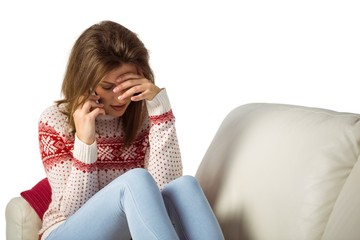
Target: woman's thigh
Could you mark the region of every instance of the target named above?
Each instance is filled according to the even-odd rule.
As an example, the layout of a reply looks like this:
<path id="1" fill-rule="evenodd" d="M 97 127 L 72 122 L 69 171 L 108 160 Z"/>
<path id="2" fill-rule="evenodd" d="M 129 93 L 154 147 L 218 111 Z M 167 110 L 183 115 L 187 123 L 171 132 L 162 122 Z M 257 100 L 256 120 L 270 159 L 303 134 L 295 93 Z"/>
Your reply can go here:
<path id="1" fill-rule="evenodd" d="M 161 194 L 155 182 L 149 173 L 143 169 L 134 169 L 122 175 L 110 183 L 91 198 L 74 214 L 55 230 L 50 235 L 46 240 L 69 240 L 73 239 L 100 240 L 98 239 L 106 240 L 119 239 L 124 240 L 133 238 L 134 239 L 178 239 L 175 231 L 172 226 L 166 211 Z"/>

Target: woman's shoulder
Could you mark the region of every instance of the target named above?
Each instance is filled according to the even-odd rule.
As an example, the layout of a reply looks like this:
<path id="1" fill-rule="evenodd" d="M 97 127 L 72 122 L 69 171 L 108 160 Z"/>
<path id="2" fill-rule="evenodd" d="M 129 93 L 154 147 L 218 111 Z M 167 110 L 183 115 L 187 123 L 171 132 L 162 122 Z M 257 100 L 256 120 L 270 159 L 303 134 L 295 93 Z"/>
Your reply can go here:
<path id="1" fill-rule="evenodd" d="M 59 104 L 53 104 L 44 109 L 40 116 L 40 119 L 43 120 L 48 119 L 52 119 L 55 117 L 66 117 L 65 113 L 64 113 L 66 109 L 64 104 L 57 105 Z"/>
<path id="2" fill-rule="evenodd" d="M 44 109 L 40 116 L 39 123 L 40 124 L 45 124 L 52 127 L 57 128 L 63 128 L 65 124 L 66 126 L 68 121 L 68 116 L 64 113 L 66 109 L 64 104 L 57 105 L 59 104 L 54 104 L 50 106 Z"/>

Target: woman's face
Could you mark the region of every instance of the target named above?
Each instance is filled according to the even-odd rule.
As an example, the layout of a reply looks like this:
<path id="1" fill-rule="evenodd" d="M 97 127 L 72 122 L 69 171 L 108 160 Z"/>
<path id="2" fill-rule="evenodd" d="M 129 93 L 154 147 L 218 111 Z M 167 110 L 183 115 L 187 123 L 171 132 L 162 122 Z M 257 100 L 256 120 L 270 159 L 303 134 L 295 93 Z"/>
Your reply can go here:
<path id="1" fill-rule="evenodd" d="M 128 73 L 137 73 L 136 65 L 131 64 L 124 64 L 117 68 L 112 71 L 107 75 L 105 77 L 98 85 L 95 90 L 95 92 L 100 98 L 99 102 L 104 104 L 104 109 L 107 115 L 112 115 L 110 116 L 118 117 L 122 116 L 131 102 L 130 96 L 129 98 L 119 100 L 118 98 L 123 92 L 115 94 L 113 91 L 114 87 L 120 84 L 115 81 L 122 75 Z"/>

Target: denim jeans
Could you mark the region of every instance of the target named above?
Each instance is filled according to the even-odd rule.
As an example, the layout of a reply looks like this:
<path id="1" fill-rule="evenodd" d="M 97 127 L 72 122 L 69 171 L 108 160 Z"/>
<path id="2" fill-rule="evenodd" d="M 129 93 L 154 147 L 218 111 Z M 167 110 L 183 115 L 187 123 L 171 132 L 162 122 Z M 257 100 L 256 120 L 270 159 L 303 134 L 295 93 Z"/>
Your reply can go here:
<path id="1" fill-rule="evenodd" d="M 223 240 L 224 238 L 215 216 L 200 186 L 194 177 L 190 176 L 183 176 L 171 182 L 161 191 L 160 191 L 151 175 L 144 169 L 133 169 L 115 179 L 86 202 L 76 213 L 71 216 L 48 236 L 45 240 L 127 240 L 131 239 L 138 240 L 175 240 L 179 239 L 196 240 Z"/>

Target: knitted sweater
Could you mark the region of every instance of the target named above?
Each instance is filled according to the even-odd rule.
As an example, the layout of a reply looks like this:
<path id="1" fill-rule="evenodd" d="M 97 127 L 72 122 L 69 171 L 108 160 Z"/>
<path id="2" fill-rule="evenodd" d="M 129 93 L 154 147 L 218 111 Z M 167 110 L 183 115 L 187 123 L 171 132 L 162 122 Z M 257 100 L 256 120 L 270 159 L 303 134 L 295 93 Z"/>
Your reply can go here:
<path id="1" fill-rule="evenodd" d="M 100 116 L 96 118 L 96 141 L 90 145 L 85 144 L 70 132 L 67 117 L 60 111 L 65 108 L 63 104 L 59 106 L 55 105 L 49 107 L 42 114 L 39 121 L 39 141 L 42 160 L 52 191 L 52 201 L 44 215 L 42 228 L 39 233 L 46 235 L 79 209 L 88 199 L 114 179 L 130 169 L 137 168 L 145 168 L 150 172 L 161 190 L 168 183 L 182 175 L 182 164 L 175 127 L 175 119 L 171 109 L 169 100 L 165 88 L 151 101 L 146 101 L 149 116 L 135 140 L 130 146 L 124 147 L 122 128 L 118 117 Z"/>

